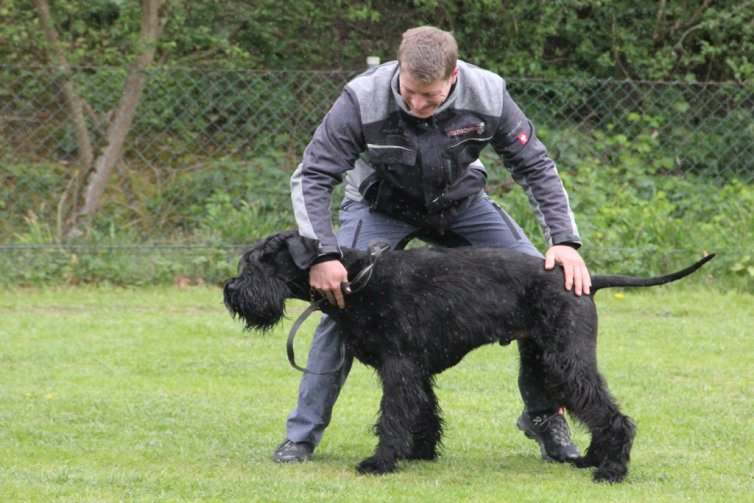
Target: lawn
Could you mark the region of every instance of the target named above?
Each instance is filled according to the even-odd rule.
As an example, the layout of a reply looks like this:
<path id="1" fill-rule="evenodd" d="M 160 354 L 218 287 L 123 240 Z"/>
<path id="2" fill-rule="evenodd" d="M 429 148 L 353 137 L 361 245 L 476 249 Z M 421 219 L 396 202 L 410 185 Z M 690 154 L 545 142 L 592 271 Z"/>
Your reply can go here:
<path id="1" fill-rule="evenodd" d="M 537 446 L 521 434 L 513 424 L 522 407 L 516 385 L 516 347 L 489 346 L 470 354 L 458 367 L 438 377 L 438 394 L 448 422 L 444 448 L 439 461 L 403 464 L 399 473 L 382 477 L 357 476 L 353 465 L 370 453 L 376 441 L 370 432 L 380 397 L 377 379 L 369 368 L 356 364 L 335 410 L 333 421 L 312 463 L 284 467 L 271 462 L 271 452 L 284 437 L 284 419 L 295 401 L 299 374 L 287 364 L 284 339 L 290 322 L 275 332 L 263 335 L 246 333 L 225 311 L 218 287 L 118 289 L 89 287 L 0 291 L 0 501 L 325 501 L 513 501 L 570 501 L 675 502 L 754 501 L 754 297 L 676 285 L 640 291 L 602 291 L 597 297 L 601 320 L 599 362 L 613 393 L 638 426 L 629 477 L 623 485 L 594 484 L 590 472 L 541 461 Z M 306 336 L 314 322 L 309 319 L 297 344 L 299 362 L 305 361 Z M 577 428 L 573 435 L 580 448 L 588 446 L 588 434 Z M 303 303 L 289 304 L 291 318 L 302 310 Z"/>

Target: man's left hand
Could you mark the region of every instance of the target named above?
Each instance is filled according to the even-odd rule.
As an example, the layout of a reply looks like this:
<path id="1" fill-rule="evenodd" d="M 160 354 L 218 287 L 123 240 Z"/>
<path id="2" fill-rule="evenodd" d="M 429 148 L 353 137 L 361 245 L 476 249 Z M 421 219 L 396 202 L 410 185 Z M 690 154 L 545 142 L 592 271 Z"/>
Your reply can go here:
<path id="1" fill-rule="evenodd" d="M 554 245 L 547 250 L 545 257 L 545 269 L 549 270 L 553 269 L 556 263 L 563 267 L 565 278 L 565 289 L 569 291 L 573 288 L 575 295 L 589 295 L 591 283 L 590 277 L 585 263 L 578 251 L 571 247 L 566 245 Z"/>

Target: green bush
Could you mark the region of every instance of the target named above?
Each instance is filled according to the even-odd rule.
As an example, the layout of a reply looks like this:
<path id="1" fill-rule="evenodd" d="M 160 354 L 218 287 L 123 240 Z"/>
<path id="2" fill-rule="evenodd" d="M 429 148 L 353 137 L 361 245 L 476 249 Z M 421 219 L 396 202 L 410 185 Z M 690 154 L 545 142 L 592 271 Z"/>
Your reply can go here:
<path id="1" fill-rule="evenodd" d="M 708 269 L 709 275 L 730 280 L 731 285 L 749 291 L 754 291 L 754 269 L 750 251 L 754 242 L 754 186 L 734 179 L 724 181 L 672 171 L 672 160 L 655 156 L 654 144 L 656 140 L 648 135 L 628 139 L 619 134 L 613 135 L 595 132 L 592 141 L 576 141 L 544 132 L 545 143 L 555 145 L 553 156 L 557 160 L 584 242 L 582 252 L 593 272 L 635 274 L 640 275 L 659 274 L 687 264 L 703 254 L 713 252 L 719 255 Z M 534 243 L 543 248 L 541 232 L 525 197 L 508 182 L 495 184 L 492 193 L 523 227 Z M 506 176 L 501 170 L 493 169 L 492 178 Z"/>

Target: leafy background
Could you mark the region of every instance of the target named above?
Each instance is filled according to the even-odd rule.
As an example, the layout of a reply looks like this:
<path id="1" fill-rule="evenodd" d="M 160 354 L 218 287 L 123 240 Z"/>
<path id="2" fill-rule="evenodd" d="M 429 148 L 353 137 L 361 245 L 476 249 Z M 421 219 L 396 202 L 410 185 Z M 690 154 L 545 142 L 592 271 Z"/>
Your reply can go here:
<path id="1" fill-rule="evenodd" d="M 131 135 L 127 152 L 152 153 L 151 163 L 120 170 L 111 178 L 101 208 L 78 239 L 63 239 L 63 198 L 77 178 L 73 135 L 51 146 L 46 134 L 68 117 L 50 117 L 37 134 L 38 149 L 25 157 L 0 157 L 0 260 L 0 282 L 7 284 L 38 284 L 42 282 L 138 284 L 171 282 L 187 277 L 196 282 L 218 282 L 232 272 L 239 247 L 273 231 L 294 226 L 287 193 L 289 176 L 312 126 L 320 117 L 298 117 L 299 102 L 273 83 L 262 92 L 290 114 L 291 124 L 305 123 L 292 138 L 284 134 L 255 139 L 266 147 L 252 153 L 215 152 L 206 147 L 210 160 L 193 153 L 174 139 L 194 128 L 218 130 L 216 138 L 248 133 L 237 94 L 215 91 L 212 108 L 201 109 L 202 124 L 180 123 L 180 111 L 193 105 L 184 97 L 212 92 L 216 83 L 204 79 L 201 69 L 292 71 L 341 70 L 355 74 L 363 69 L 367 54 L 391 60 L 404 29 L 425 22 L 455 31 L 464 59 L 499 72 L 510 79 L 611 79 L 628 82 L 733 83 L 738 91 L 742 124 L 752 123 L 754 71 L 753 0 L 657 2 L 647 0 L 522 2 L 427 0 L 371 2 L 298 2 L 197 0 L 190 2 L 168 1 L 169 18 L 156 52 L 156 68 L 185 69 L 183 78 L 153 73 L 147 89 L 152 91 L 136 119 L 177 128 L 173 137 Z M 643 113 L 627 117 L 647 131 L 669 127 L 695 163 L 693 174 L 679 168 L 672 156 L 656 155 L 662 145 L 650 133 L 627 134 L 609 127 L 582 131 L 578 137 L 550 125 L 538 131 L 561 169 L 586 245 L 583 250 L 592 271 L 653 274 L 683 265 L 707 251 L 719 254 L 701 281 L 754 292 L 754 194 L 751 163 L 728 171 L 697 150 L 703 139 L 677 123 L 677 116 Z M 137 48 L 141 3 L 134 0 L 57 1 L 51 4 L 53 19 L 70 64 L 77 68 L 74 84 L 83 91 L 104 122 Z M 49 54 L 32 1 L 6 0 L 0 6 L 0 70 L 13 71 L 49 64 Z M 540 245 L 540 234 L 527 202 L 496 159 L 486 157 L 491 173 L 489 190 Z M 58 100 L 31 71 L 15 87 L 0 88 L 0 101 L 4 108 L 13 96 Z M 732 149 L 751 149 L 752 126 L 720 131 Z M 0 108 L 5 135 L 0 141 L 0 155 L 8 151 L 8 137 L 15 132 L 9 109 Z M 332 98 L 307 87 L 308 99 L 330 103 Z M 148 105 L 155 95 L 172 106 L 157 108 Z M 697 104 L 691 99 L 677 101 L 689 114 Z M 234 121 L 235 130 L 222 129 L 224 121 Z M 714 113 L 693 120 L 716 121 Z M 586 110 L 601 103 L 583 103 Z"/>

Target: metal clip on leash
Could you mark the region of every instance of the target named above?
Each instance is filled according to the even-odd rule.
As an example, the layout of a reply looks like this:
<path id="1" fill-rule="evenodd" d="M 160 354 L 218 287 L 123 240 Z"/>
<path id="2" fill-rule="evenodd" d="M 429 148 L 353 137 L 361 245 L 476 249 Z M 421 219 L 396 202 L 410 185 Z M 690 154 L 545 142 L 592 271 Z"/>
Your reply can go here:
<path id="1" fill-rule="evenodd" d="M 345 362 L 346 354 L 345 341 L 341 342 L 339 362 L 331 369 L 323 371 L 314 371 L 296 364 L 293 344 L 296 334 L 305 320 L 325 302 L 325 297 L 312 302 L 294 323 L 289 333 L 286 347 L 288 359 L 292 367 L 304 373 L 319 375 L 324 375 L 333 374 L 339 371 Z M 391 246 L 386 240 L 379 239 L 369 242 L 369 249 L 370 263 L 356 275 L 353 281 L 349 283 L 344 283 L 342 287 L 345 293 L 352 286 L 350 293 L 354 293 L 364 288 L 372 277 L 373 267 L 378 259 L 384 251 L 390 250 Z"/>

